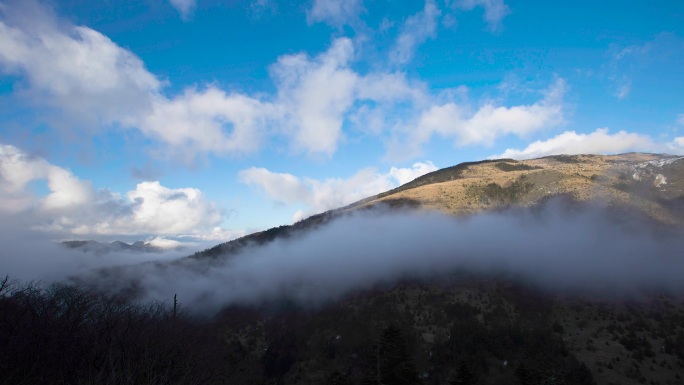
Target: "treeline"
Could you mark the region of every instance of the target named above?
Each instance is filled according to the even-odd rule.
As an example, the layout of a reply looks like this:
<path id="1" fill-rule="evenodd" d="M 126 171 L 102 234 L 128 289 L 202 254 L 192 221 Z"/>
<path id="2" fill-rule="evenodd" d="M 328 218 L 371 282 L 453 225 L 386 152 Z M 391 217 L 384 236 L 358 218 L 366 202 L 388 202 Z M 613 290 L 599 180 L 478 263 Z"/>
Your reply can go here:
<path id="1" fill-rule="evenodd" d="M 171 292 L 167 303 L 140 304 L 78 286 L 25 284 L 0 278 L 0 385 L 30 384 L 141 384 L 368 385 L 563 384 L 572 385 L 657 379 L 664 384 L 682 383 L 676 372 L 684 368 L 684 309 L 675 301 L 662 300 L 663 305 L 627 306 L 627 310 L 578 302 L 566 306 L 530 289 L 475 280 L 469 283 L 429 282 L 403 282 L 391 287 L 369 289 L 320 307 L 306 308 L 285 299 L 257 305 L 227 307 L 212 318 L 201 319 L 174 308 Z M 586 351 L 595 356 L 604 355 L 600 362 L 587 361 L 578 331 L 591 331 Z"/>
<path id="2" fill-rule="evenodd" d="M 255 307 L 230 307 L 211 320 L 193 318 L 173 306 L 173 302 L 142 305 L 75 286 L 25 284 L 0 278 L 0 384 L 113 384 L 358 384 L 369 385 L 392 384 L 488 384 L 491 380 L 525 384 L 540 383 L 553 375 L 568 384 L 591 384 L 591 374 L 564 347 L 561 339 L 546 327 L 530 332 L 522 325 L 487 320 L 487 328 L 475 318 L 479 311 L 472 306 L 417 302 L 415 310 L 408 310 L 402 289 L 364 294 L 353 300 L 315 310 L 302 308 L 286 302 Z M 439 338 L 427 346 L 418 330 L 429 324 L 445 331 L 449 337 Z M 418 317 L 427 323 L 422 326 L 415 324 Z"/>
<path id="3" fill-rule="evenodd" d="M 172 306 L 159 303 L 145 305 L 133 304 L 120 298 L 106 296 L 85 288 L 62 285 L 46 287 L 35 284 L 21 284 L 6 277 L 0 280 L 0 384 L 84 384 L 202 384 L 217 383 L 225 371 L 223 360 L 226 344 L 221 341 L 212 325 L 191 319 L 181 311 L 174 311 Z"/>

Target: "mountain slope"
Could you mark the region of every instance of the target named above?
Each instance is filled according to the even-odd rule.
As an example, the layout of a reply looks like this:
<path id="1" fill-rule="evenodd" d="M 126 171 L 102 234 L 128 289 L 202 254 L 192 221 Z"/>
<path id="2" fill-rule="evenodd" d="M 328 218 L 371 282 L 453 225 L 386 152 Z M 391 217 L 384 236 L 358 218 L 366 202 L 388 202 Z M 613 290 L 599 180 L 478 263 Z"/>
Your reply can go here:
<path id="1" fill-rule="evenodd" d="M 366 199 L 346 207 L 348 211 L 371 205 L 398 200 L 412 201 L 424 208 L 456 215 L 471 214 L 510 205 L 532 206 L 553 195 L 566 195 L 577 201 L 599 201 L 636 210 L 666 224 L 684 225 L 684 158 L 667 155 L 631 153 L 611 156 L 589 155 L 568 156 L 564 155 L 521 161 L 506 159 L 464 163 L 427 174 L 393 190 Z"/>
<path id="2" fill-rule="evenodd" d="M 552 196 L 563 196 L 578 202 L 598 201 L 629 211 L 633 211 L 666 225 L 684 226 L 684 157 L 662 154 L 629 153 L 609 156 L 597 155 L 561 155 L 521 161 L 510 159 L 487 160 L 463 163 L 431 172 L 392 190 L 370 197 L 341 208 L 315 215 L 294 224 L 276 227 L 237 239 L 194 254 L 192 258 L 214 257 L 233 253 L 249 245 L 262 245 L 277 238 L 286 238 L 314 228 L 346 213 L 380 206 L 395 209 L 426 209 L 461 216 L 513 206 L 529 207 L 542 203 Z"/>

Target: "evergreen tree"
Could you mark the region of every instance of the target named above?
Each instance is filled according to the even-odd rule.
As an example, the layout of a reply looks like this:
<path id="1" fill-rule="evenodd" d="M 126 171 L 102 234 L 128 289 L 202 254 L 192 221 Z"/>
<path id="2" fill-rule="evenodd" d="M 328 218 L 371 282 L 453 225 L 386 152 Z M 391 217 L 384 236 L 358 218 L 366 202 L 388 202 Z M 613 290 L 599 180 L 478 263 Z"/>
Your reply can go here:
<path id="1" fill-rule="evenodd" d="M 409 356 L 406 342 L 400 329 L 395 326 L 390 326 L 382 332 L 378 349 L 377 360 L 377 365 L 378 381 L 380 385 L 411 385 L 419 383 L 418 376 L 414 365 Z"/>

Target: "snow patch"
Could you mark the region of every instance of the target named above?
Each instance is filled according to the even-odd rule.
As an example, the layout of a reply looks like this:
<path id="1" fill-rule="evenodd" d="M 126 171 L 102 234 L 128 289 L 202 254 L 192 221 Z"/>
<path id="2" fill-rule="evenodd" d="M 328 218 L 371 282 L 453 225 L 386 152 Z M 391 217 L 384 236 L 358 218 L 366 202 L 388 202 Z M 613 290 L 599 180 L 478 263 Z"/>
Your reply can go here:
<path id="1" fill-rule="evenodd" d="M 659 187 L 662 185 L 667 184 L 667 180 L 665 176 L 661 174 L 657 174 L 655 177 L 655 179 L 654 183 L 655 187 Z"/>

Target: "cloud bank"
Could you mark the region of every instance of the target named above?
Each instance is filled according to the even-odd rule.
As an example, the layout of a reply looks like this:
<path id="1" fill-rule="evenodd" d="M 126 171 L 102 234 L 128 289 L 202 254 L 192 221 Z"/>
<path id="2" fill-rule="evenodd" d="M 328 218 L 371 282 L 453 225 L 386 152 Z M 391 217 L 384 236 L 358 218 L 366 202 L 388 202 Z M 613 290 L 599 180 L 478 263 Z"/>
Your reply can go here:
<path id="1" fill-rule="evenodd" d="M 159 261 L 167 262 L 178 259 L 196 251 L 212 245 L 206 242 L 182 242 L 183 250 L 175 250 L 180 244 L 161 238 L 150 239 L 150 244 L 165 250 L 158 252 L 120 252 L 112 251 L 107 253 L 85 252 L 79 249 L 69 249 L 52 241 L 43 233 L 15 227 L 14 223 L 2 221 L 0 225 L 0 242 L 3 246 L 0 250 L 0 274 L 3 278 L 7 275 L 14 279 L 18 279 L 25 282 L 36 281 L 47 283 L 62 282 L 66 277 L 91 274 L 93 269 L 126 266 L 134 266 L 144 262 Z"/>
<path id="2" fill-rule="evenodd" d="M 627 296 L 650 290 L 684 293 L 684 283 L 681 279 L 684 263 L 680 251 L 684 244 L 680 233 L 663 231 L 651 227 L 636 217 L 621 215 L 603 208 L 566 208 L 556 202 L 534 210 L 517 210 L 479 215 L 459 219 L 434 213 L 359 213 L 338 219 L 313 231 L 260 246 L 249 247 L 234 255 L 203 260 L 184 260 L 169 264 L 156 263 L 100 272 L 94 275 L 93 284 L 105 290 L 122 290 L 137 286 L 144 299 L 168 300 L 175 292 L 185 307 L 198 312 L 214 312 L 230 304 L 254 304 L 288 298 L 304 305 L 317 304 L 338 298 L 344 294 L 403 279 L 436 277 L 456 271 L 465 271 L 477 275 L 505 277 L 548 290 L 576 293 Z"/>

